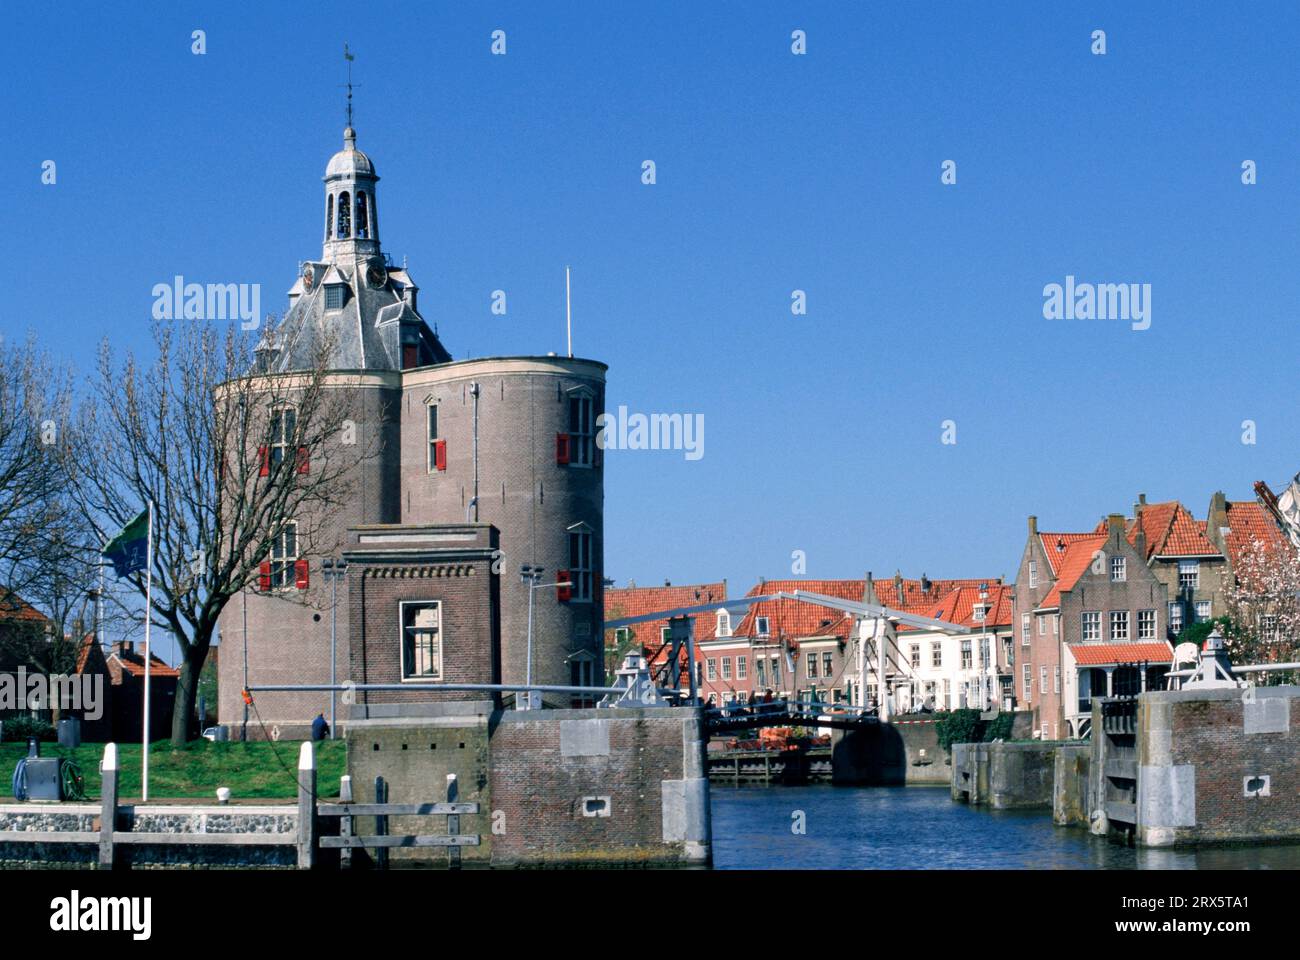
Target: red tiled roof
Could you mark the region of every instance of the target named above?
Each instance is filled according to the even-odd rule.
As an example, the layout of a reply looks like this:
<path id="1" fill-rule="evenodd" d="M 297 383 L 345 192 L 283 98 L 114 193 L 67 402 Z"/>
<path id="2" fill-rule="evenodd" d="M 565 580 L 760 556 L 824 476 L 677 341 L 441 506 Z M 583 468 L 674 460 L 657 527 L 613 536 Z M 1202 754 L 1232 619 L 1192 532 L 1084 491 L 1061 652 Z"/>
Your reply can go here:
<path id="1" fill-rule="evenodd" d="M 1256 501 L 1227 501 L 1225 506 L 1228 529 L 1224 536 L 1225 546 L 1232 561 L 1237 562 L 1243 552 L 1252 541 L 1259 541 L 1270 549 L 1288 550 L 1291 544 L 1273 517 L 1264 506 Z"/>
<path id="2" fill-rule="evenodd" d="M 1071 589 L 1092 562 L 1095 552 L 1103 546 L 1107 539 L 1106 535 L 1089 535 L 1088 537 L 1074 540 L 1066 547 L 1057 564 L 1056 571 L 1057 578 L 1052 588 L 1040 604 L 1040 608 L 1060 607 L 1060 594 Z"/>
<path id="3" fill-rule="evenodd" d="M 989 581 L 987 602 L 990 608 L 983 622 L 974 619 L 974 606 L 980 599 L 980 588 L 976 586 L 962 586 L 950 591 L 936 604 L 916 605 L 903 611 L 977 629 L 984 627 L 993 628 L 1012 625 L 1012 586 Z M 915 629 L 904 624 L 898 627 L 900 633 Z"/>
<path id="4" fill-rule="evenodd" d="M 16 594 L 4 588 L 0 588 L 0 620 L 9 621 L 19 621 L 41 623 L 49 623 L 48 618 L 33 607 Z"/>
<path id="5" fill-rule="evenodd" d="M 779 600 L 754 604 L 735 630 L 736 635 L 755 636 L 757 617 L 769 617 L 769 635 L 789 639 L 828 636 L 847 638 L 853 624 L 852 616 L 830 608 L 793 600 Z M 981 584 L 988 584 L 991 598 L 997 595 L 994 589 L 1002 587 L 1009 597 L 1010 586 L 998 584 L 996 578 L 927 580 L 925 591 L 918 579 L 889 579 L 872 580 L 872 586 L 878 603 L 889 608 L 932 618 L 955 591 L 968 590 L 963 609 L 968 617 Z M 752 596 L 800 590 L 862 603 L 866 587 L 865 579 L 847 580 L 787 580 L 767 581 L 757 585 L 745 595 Z M 1005 622 L 1010 623 L 1010 599 L 1005 604 Z M 992 612 L 1000 616 L 1003 607 L 999 603 Z"/>
<path id="6" fill-rule="evenodd" d="M 1053 578 L 1059 576 L 1060 565 L 1068 546 L 1081 540 L 1090 538 L 1104 531 L 1105 527 L 1104 519 L 1099 529 L 1089 532 L 1039 532 L 1039 536 L 1050 566 Z"/>
<path id="7" fill-rule="evenodd" d="M 646 587 L 605 588 L 605 616 L 608 621 L 725 600 L 726 582 L 702 584 Z M 655 652 L 661 643 L 662 630 L 668 626 L 667 618 L 634 624 L 631 629 L 644 650 Z M 714 636 L 716 629 L 716 613 L 711 611 L 693 614 L 696 640 Z M 660 663 L 664 654 L 660 653 L 653 660 Z M 612 631 L 607 631 L 607 641 L 612 640 Z"/>
<path id="8" fill-rule="evenodd" d="M 142 654 L 134 651 L 126 651 L 121 643 L 116 643 L 113 648 L 112 657 L 127 672 L 134 676 L 143 677 L 145 672 L 144 659 Z M 150 672 L 151 678 L 160 678 L 179 677 L 179 670 L 169 665 L 155 654 L 151 654 L 151 665 Z"/>
<path id="9" fill-rule="evenodd" d="M 1167 502 L 1144 504 L 1137 518 L 1130 518 L 1126 524 L 1126 536 L 1131 544 L 1136 544 L 1137 533 L 1140 528 L 1146 539 L 1146 559 L 1156 556 L 1216 556 L 1220 553 L 1205 535 L 1206 527 L 1205 521 L 1199 521 L 1177 500 Z"/>
<path id="10" fill-rule="evenodd" d="M 1077 664 L 1084 666 L 1149 662 L 1169 662 L 1172 658 L 1172 648 L 1168 643 L 1158 642 L 1141 642 L 1137 643 L 1093 644 L 1067 644 Z"/>

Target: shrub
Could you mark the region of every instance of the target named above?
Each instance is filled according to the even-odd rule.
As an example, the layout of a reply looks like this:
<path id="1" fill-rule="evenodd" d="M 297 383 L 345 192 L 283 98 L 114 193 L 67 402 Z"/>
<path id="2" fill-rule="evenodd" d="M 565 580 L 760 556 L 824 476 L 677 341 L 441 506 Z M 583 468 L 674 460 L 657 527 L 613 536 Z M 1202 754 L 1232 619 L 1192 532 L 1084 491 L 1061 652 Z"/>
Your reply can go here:
<path id="1" fill-rule="evenodd" d="M 54 741 L 57 737 L 55 729 L 50 723 L 40 719 L 28 716 L 19 716 L 3 720 L 2 739 L 7 742 L 24 742 L 33 736 L 42 741 Z"/>
<path id="2" fill-rule="evenodd" d="M 945 751 L 950 751 L 952 743 L 966 743 L 979 741 L 981 724 L 979 711 L 972 709 L 958 709 L 936 716 L 936 732 L 939 744 Z"/>

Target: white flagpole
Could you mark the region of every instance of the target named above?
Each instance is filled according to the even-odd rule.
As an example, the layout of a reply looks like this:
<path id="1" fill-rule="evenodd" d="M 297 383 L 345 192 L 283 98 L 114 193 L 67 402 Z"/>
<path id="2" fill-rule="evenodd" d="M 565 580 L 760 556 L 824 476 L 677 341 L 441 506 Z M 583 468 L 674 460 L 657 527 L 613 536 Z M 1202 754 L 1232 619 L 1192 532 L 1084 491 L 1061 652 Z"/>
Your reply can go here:
<path id="1" fill-rule="evenodd" d="M 150 735 L 150 689 L 151 659 L 150 636 L 151 610 L 152 552 L 153 501 L 148 500 L 148 532 L 147 547 L 144 655 L 145 666 L 142 759 L 142 801 L 148 801 L 148 766 Z"/>
<path id="2" fill-rule="evenodd" d="M 570 269 L 566 265 L 566 327 L 568 346 L 568 357 L 573 358 L 572 344 L 571 321 L 570 273 Z"/>

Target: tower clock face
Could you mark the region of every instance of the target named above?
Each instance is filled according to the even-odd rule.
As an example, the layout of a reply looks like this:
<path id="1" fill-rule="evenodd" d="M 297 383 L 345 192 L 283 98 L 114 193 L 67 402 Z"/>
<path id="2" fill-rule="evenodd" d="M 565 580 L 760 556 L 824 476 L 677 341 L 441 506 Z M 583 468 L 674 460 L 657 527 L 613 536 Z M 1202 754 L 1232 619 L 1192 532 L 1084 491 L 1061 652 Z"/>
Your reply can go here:
<path id="1" fill-rule="evenodd" d="M 377 288 L 384 286 L 387 280 L 387 275 L 386 270 L 382 262 L 376 261 L 372 261 L 367 268 L 366 278 L 370 286 Z"/>

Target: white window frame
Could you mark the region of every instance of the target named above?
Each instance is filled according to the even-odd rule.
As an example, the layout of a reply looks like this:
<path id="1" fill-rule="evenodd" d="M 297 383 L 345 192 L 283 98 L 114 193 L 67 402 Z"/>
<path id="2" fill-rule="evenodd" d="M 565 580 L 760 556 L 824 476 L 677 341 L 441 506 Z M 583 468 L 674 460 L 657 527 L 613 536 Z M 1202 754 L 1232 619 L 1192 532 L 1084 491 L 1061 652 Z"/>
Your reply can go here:
<path id="1" fill-rule="evenodd" d="M 1032 698 L 1033 688 L 1033 669 L 1031 664 L 1025 663 L 1022 670 L 1022 681 L 1023 697 L 1027 702 Z"/>
<path id="2" fill-rule="evenodd" d="M 757 636 L 761 637 L 765 637 L 769 636 L 770 622 L 769 618 L 765 616 L 760 616 L 756 618 L 756 626 Z"/>
<path id="3" fill-rule="evenodd" d="M 962 669 L 971 669 L 973 665 L 973 651 L 972 642 L 969 637 L 963 637 L 960 641 L 960 660 Z"/>
<path id="4" fill-rule="evenodd" d="M 594 537 L 590 528 L 584 522 L 568 527 L 569 541 L 569 556 L 568 577 L 570 584 L 570 602 L 592 603 L 594 586 Z M 577 548 L 575 561 L 575 543 Z"/>
<path id="5" fill-rule="evenodd" d="M 1102 636 L 1101 611 L 1082 611 L 1081 616 L 1081 628 L 1080 637 L 1082 642 L 1102 641 Z"/>
<path id="6" fill-rule="evenodd" d="M 1199 589 L 1199 559 L 1183 559 L 1178 561 L 1179 590 L 1187 589 L 1194 590 Z"/>
<path id="7" fill-rule="evenodd" d="M 1047 691 L 1047 666 L 1040 666 L 1040 694 L 1045 694 Z"/>
<path id="8" fill-rule="evenodd" d="M 1122 556 L 1112 556 L 1110 563 L 1110 576 L 1111 582 L 1126 582 L 1126 558 Z"/>
<path id="9" fill-rule="evenodd" d="M 920 669 L 921 665 L 921 648 L 920 644 L 912 644 L 910 648 L 910 664 L 913 669 Z"/>
<path id="10" fill-rule="evenodd" d="M 806 665 L 806 678 L 811 680 L 815 679 L 819 679 L 818 674 L 818 659 L 816 653 L 810 653 L 805 657 Z"/>
<path id="11" fill-rule="evenodd" d="M 748 663 L 746 655 L 737 655 L 736 660 L 736 680 L 744 680 L 748 679 Z"/>
<path id="12" fill-rule="evenodd" d="M 1212 611 L 1211 601 L 1207 600 L 1195 601 L 1194 612 L 1195 622 L 1199 623 L 1207 621 L 1211 619 Z M 1204 607 L 1204 613 L 1201 612 Z"/>
<path id="13" fill-rule="evenodd" d="M 1028 563 L 1029 589 L 1034 589 L 1038 587 L 1037 565 L 1036 561 L 1030 560 Z"/>
<path id="14" fill-rule="evenodd" d="M 568 405 L 567 415 L 570 444 L 568 467 L 590 468 L 594 465 L 595 437 L 595 397 L 590 389 L 583 387 L 569 392 L 567 399 Z"/>
<path id="15" fill-rule="evenodd" d="M 724 638 L 732 636 L 732 632 L 730 615 L 728 611 L 724 609 L 720 609 L 717 614 L 715 636 Z"/>
<path id="16" fill-rule="evenodd" d="M 299 541 L 296 520 L 289 519 L 283 522 L 278 529 L 273 539 L 271 551 L 269 555 L 270 567 L 270 587 L 274 590 L 279 590 L 295 588 L 297 583 L 296 574 L 296 564 L 299 559 Z"/>
<path id="17" fill-rule="evenodd" d="M 1138 610 L 1138 640 L 1152 640 L 1156 638 L 1158 629 L 1157 614 L 1155 609 Z"/>
<path id="18" fill-rule="evenodd" d="M 724 681 L 732 679 L 732 658 L 729 656 L 723 656 L 721 659 L 721 677 Z"/>
<path id="19" fill-rule="evenodd" d="M 1169 629 L 1176 636 L 1183 630 L 1186 625 L 1184 619 L 1183 605 L 1181 601 L 1171 601 L 1168 605 L 1168 623 Z"/>
<path id="20" fill-rule="evenodd" d="M 1038 618 L 1038 632 L 1040 637 L 1046 636 L 1047 630 L 1047 615 L 1040 615 Z"/>
<path id="21" fill-rule="evenodd" d="M 716 659 L 712 658 L 706 658 L 707 668 L 707 678 L 709 682 L 716 682 L 718 677 L 717 672 L 717 666 Z"/>
<path id="22" fill-rule="evenodd" d="M 296 469 L 297 427 L 297 411 L 295 405 L 288 403 L 278 403 L 271 407 L 268 429 L 269 433 L 268 456 L 267 464 L 273 473 L 285 459 L 289 460 L 292 468 Z"/>
<path id="23" fill-rule="evenodd" d="M 1029 613 L 1023 613 L 1021 617 L 1022 635 L 1022 646 L 1028 646 L 1031 644 L 1032 632 L 1032 615 Z"/>
<path id="24" fill-rule="evenodd" d="M 942 641 L 931 641 L 931 664 L 932 668 L 942 668 L 943 653 Z"/>
<path id="25" fill-rule="evenodd" d="M 823 679 L 831 680 L 834 675 L 834 660 L 833 653 L 829 651 L 823 651 L 822 656 L 822 669 Z"/>
<path id="26" fill-rule="evenodd" d="M 1108 616 L 1108 637 L 1111 642 L 1128 642 L 1131 636 L 1130 610 L 1111 610 Z"/>
<path id="27" fill-rule="evenodd" d="M 418 601 L 399 601 L 399 619 L 399 666 L 402 682 L 441 682 L 444 678 L 444 660 L 445 638 L 443 632 L 442 601 L 434 600 L 422 600 Z M 409 670 L 415 665 L 407 660 L 407 630 L 415 627 L 407 627 L 407 608 L 432 608 L 435 612 L 436 622 L 433 626 L 435 637 L 433 641 L 434 649 L 429 655 L 437 657 L 434 672 L 414 673 Z M 417 655 L 413 640 L 411 651 L 413 656 Z"/>

